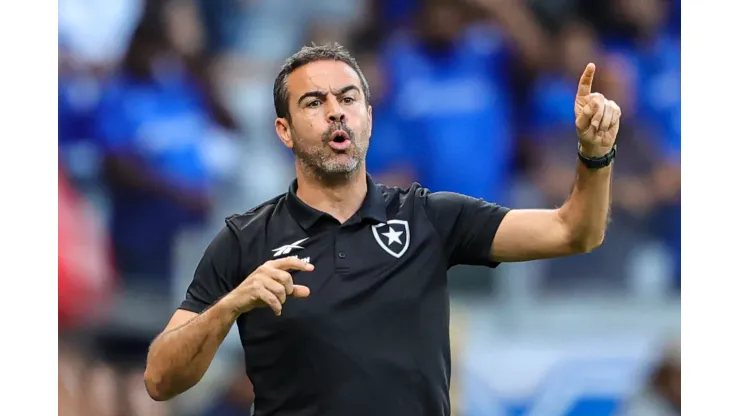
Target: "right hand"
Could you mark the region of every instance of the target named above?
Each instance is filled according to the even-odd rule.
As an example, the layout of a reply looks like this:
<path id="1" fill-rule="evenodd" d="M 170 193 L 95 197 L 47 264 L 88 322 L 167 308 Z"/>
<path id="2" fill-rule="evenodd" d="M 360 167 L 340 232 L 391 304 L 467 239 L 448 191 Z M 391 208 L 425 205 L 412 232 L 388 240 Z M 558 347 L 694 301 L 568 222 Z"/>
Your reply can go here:
<path id="1" fill-rule="evenodd" d="M 309 297 L 310 289 L 302 285 L 294 285 L 290 270 L 313 272 L 314 266 L 294 257 L 286 257 L 265 262 L 251 274 L 235 289 L 227 295 L 230 303 L 234 304 L 239 313 L 245 313 L 255 308 L 267 306 L 271 308 L 277 316 L 281 315 L 283 306 L 288 296 L 299 298 Z"/>

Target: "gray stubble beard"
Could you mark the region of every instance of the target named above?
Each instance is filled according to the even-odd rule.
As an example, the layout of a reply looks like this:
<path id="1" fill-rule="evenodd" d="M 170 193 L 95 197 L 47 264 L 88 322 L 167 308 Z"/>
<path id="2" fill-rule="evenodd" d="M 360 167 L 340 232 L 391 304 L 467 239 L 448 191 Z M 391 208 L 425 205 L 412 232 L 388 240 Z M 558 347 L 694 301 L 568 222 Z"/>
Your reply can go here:
<path id="1" fill-rule="evenodd" d="M 301 150 L 299 145 L 293 147 L 293 152 L 299 165 L 301 166 L 302 170 L 322 182 L 328 184 L 337 184 L 351 179 L 360 169 L 364 165 L 369 145 L 369 136 L 367 145 L 362 148 L 358 147 L 356 143 L 356 135 L 351 134 L 352 146 L 350 150 L 354 152 L 350 154 L 351 160 L 350 164 L 344 163 L 339 163 L 324 152 L 323 147 L 325 144 L 323 139 L 320 145 L 313 146 L 305 151 Z M 363 131 L 363 136 L 367 133 Z M 300 143 L 300 140 L 295 143 Z"/>

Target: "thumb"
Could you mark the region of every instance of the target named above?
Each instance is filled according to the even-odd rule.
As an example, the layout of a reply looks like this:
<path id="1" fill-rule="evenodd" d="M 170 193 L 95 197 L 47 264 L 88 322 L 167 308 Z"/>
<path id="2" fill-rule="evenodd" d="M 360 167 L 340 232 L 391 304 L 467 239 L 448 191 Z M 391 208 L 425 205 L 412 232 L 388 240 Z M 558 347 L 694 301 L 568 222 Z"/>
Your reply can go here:
<path id="1" fill-rule="evenodd" d="M 309 296 L 310 294 L 310 290 L 307 286 L 299 285 L 294 285 L 293 287 L 293 291 L 292 296 L 298 298 L 305 298 Z"/>

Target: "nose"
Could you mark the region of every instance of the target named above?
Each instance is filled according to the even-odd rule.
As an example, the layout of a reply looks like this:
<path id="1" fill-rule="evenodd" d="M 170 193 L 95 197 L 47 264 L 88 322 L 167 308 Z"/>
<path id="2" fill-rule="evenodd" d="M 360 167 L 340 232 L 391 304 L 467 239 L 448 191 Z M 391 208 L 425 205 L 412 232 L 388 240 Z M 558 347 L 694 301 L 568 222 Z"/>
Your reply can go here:
<path id="1" fill-rule="evenodd" d="M 342 108 L 339 102 L 335 99 L 329 99 L 327 107 L 327 121 L 330 123 L 335 123 L 344 122 L 346 117 Z"/>

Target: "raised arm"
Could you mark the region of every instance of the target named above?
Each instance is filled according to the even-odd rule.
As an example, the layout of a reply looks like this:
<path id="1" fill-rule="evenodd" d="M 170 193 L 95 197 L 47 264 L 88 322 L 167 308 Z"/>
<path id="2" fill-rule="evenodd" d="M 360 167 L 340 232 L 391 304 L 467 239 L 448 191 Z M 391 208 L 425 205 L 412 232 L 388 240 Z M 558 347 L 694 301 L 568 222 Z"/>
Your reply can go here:
<path id="1" fill-rule="evenodd" d="M 497 262 L 522 261 L 558 257 L 588 252 L 598 247 L 603 242 L 609 214 L 612 165 L 605 160 L 613 157 L 616 151 L 615 142 L 619 127 L 621 111 L 617 105 L 600 94 L 590 92 L 595 72 L 595 64 L 588 64 L 580 80 L 574 105 L 576 130 L 579 140 L 576 174 L 575 183 L 571 195 L 560 208 L 551 210 L 512 210 L 501 221 L 490 248 L 490 258 Z"/>

